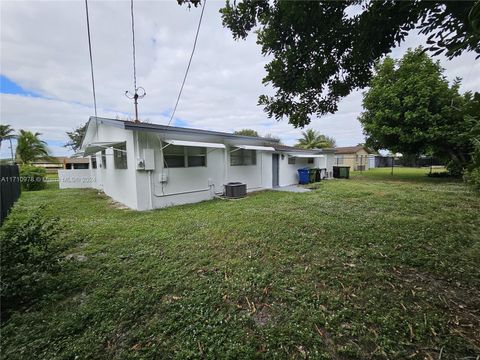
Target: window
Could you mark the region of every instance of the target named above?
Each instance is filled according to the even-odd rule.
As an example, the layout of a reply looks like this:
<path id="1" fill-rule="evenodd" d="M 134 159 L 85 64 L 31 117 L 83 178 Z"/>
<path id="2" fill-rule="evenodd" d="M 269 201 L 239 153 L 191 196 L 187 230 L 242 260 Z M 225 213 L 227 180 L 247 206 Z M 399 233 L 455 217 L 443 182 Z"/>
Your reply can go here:
<path id="1" fill-rule="evenodd" d="M 297 162 L 296 161 L 295 157 L 288 157 L 288 164 L 293 165 Z"/>
<path id="2" fill-rule="evenodd" d="M 91 161 L 92 169 L 97 169 L 97 160 L 96 155 L 94 155 L 91 157 Z"/>
<path id="3" fill-rule="evenodd" d="M 307 163 L 309 164 L 313 164 L 314 162 L 314 158 L 308 158 Z"/>
<path id="4" fill-rule="evenodd" d="M 254 165 L 256 165 L 256 150 L 235 149 L 230 153 L 230 165 L 233 166 Z"/>
<path id="5" fill-rule="evenodd" d="M 103 169 L 106 169 L 107 168 L 106 155 L 106 151 L 104 148 L 101 152 L 101 157 L 102 165 Z"/>
<path id="6" fill-rule="evenodd" d="M 114 148 L 114 163 L 115 169 L 127 169 L 127 158 L 126 147 L 126 143 L 121 143 L 123 144 L 116 145 Z"/>
<path id="7" fill-rule="evenodd" d="M 165 166 L 170 168 L 193 167 L 206 167 L 206 148 L 202 147 L 188 147 L 173 145 L 169 145 L 163 150 L 164 154 L 164 158 Z"/>
<path id="8" fill-rule="evenodd" d="M 342 165 L 344 162 L 344 155 L 340 155 L 336 157 L 336 164 L 338 165 Z"/>

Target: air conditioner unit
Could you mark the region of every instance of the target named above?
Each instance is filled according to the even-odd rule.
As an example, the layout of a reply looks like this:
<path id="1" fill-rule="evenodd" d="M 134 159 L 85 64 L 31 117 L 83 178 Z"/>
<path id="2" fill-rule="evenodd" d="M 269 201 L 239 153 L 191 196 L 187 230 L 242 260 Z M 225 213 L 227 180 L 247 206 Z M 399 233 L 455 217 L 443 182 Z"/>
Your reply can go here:
<path id="1" fill-rule="evenodd" d="M 225 197 L 230 198 L 240 198 L 246 196 L 246 184 L 239 182 L 230 182 L 225 185 Z"/>

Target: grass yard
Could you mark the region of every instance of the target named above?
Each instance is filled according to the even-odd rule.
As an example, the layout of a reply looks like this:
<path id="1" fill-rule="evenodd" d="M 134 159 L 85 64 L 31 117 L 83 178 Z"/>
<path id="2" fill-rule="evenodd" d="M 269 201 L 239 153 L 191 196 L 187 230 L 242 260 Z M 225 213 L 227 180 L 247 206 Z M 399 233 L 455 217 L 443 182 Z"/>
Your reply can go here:
<path id="1" fill-rule="evenodd" d="M 85 255 L 85 261 L 62 260 L 62 270 L 46 288 L 41 299 L 30 308 L 12 315 L 1 329 L 2 359 L 42 358 L 47 359 L 217 358 L 380 359 L 475 359 L 480 353 L 480 199 L 460 182 L 423 176 L 429 170 L 396 168 L 392 177 L 388 168 L 352 174 L 352 179 L 325 181 L 310 193 L 259 192 L 237 201 L 218 200 L 148 212 L 137 212 L 115 208 L 108 199 L 91 190 L 57 190 L 52 183 L 43 191 L 23 193 L 15 211 L 25 211 L 45 203 L 47 215 L 59 218 L 62 230 L 58 245 L 64 248 L 62 259 L 69 254 Z"/>

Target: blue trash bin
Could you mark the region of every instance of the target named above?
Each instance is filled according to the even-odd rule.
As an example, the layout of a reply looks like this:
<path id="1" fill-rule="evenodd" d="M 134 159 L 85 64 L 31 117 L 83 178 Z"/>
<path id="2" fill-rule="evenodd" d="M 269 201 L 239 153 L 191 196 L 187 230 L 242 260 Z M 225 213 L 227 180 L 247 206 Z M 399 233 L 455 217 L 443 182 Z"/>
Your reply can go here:
<path id="1" fill-rule="evenodd" d="M 298 169 L 299 180 L 299 184 L 308 184 L 309 182 L 310 177 L 309 172 L 309 168 L 300 168 L 302 169 Z"/>

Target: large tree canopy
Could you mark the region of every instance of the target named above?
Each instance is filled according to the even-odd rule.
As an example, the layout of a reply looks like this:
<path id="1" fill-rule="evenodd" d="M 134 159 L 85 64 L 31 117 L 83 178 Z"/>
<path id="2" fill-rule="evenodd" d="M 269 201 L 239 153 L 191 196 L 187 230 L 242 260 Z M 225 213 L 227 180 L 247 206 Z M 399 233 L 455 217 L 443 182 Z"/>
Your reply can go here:
<path id="1" fill-rule="evenodd" d="M 359 118 L 364 128 L 364 132 L 367 137 L 367 145 L 377 149 L 386 148 L 396 152 L 418 155 L 428 153 L 453 160 L 462 167 L 467 166 L 473 146 L 472 139 L 478 133 L 480 108 L 480 94 L 467 93 L 462 95 L 458 92 L 460 80 L 456 80 L 451 87 L 448 83 L 438 62 L 433 61 L 420 49 L 409 50 L 401 60 L 396 61 L 389 57 L 386 58 L 375 67 L 375 74 L 370 83 L 370 88 L 364 95 L 363 105 L 365 110 Z"/>
<path id="2" fill-rule="evenodd" d="M 466 51 L 473 51 L 480 54 L 479 1 L 409 1 L 395 0 L 373 1 L 358 0 L 342 1 L 308 1 L 248 0 L 227 2 L 221 11 L 224 26 L 230 29 L 235 39 L 244 39 L 254 29 L 257 34 L 257 41 L 264 55 L 273 58 L 266 66 L 267 74 L 262 82 L 272 85 L 276 91 L 273 96 L 261 95 L 259 104 L 264 105 L 266 113 L 278 119 L 287 118 L 292 125 L 302 127 L 310 123 L 311 115 L 321 116 L 336 111 L 339 100 L 355 89 L 365 87 L 370 79 L 374 63 L 404 40 L 410 30 L 415 29 L 428 36 L 428 49 L 436 54 L 445 53 L 449 59 Z M 200 0 L 176 0 L 180 3 L 199 4 Z M 350 16 L 356 9 L 358 14 Z"/>

